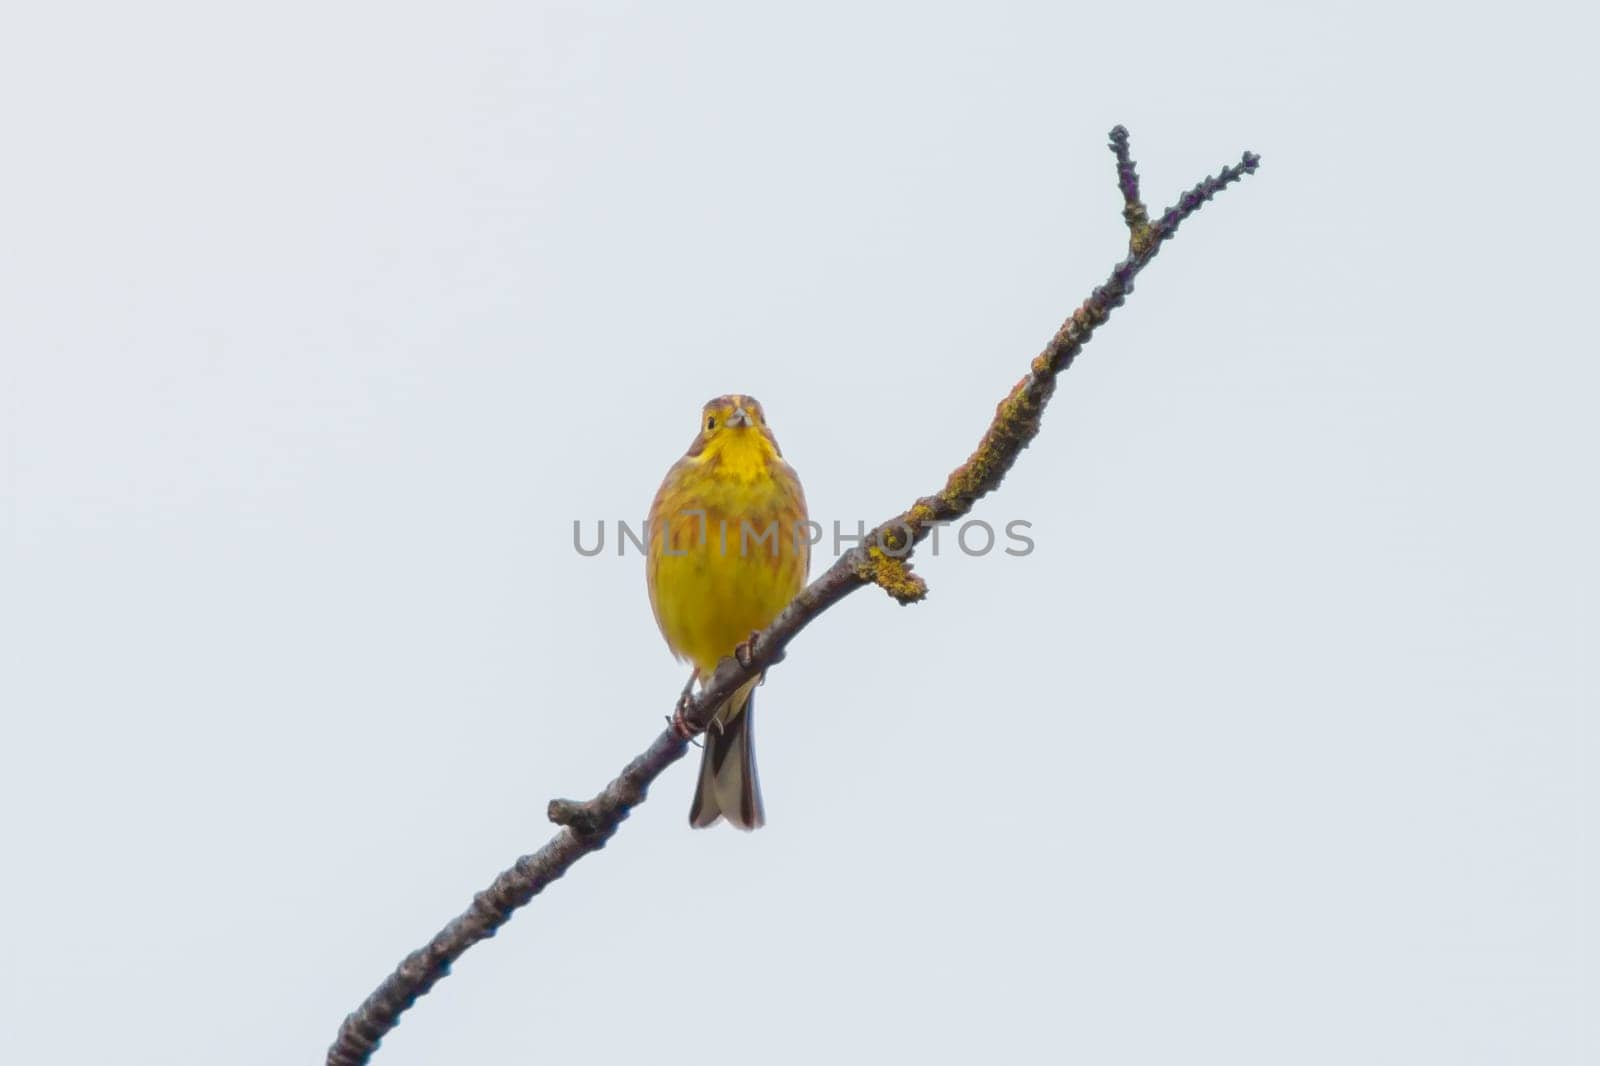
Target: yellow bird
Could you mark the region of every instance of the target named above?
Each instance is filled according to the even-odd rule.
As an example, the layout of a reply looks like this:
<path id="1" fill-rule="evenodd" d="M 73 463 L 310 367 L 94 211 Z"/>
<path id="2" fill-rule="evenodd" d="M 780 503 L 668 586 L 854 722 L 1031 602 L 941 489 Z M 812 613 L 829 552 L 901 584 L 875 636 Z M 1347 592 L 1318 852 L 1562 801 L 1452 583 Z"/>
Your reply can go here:
<path id="1" fill-rule="evenodd" d="M 806 583 L 810 551 L 806 504 L 799 479 L 783 458 L 757 400 L 733 393 L 709 401 L 702 410 L 698 433 L 685 455 L 669 470 L 650 508 L 647 583 L 656 621 L 672 653 L 695 667 L 690 683 L 707 681 L 721 659 L 773 620 Z M 690 814 L 691 825 L 705 828 L 723 816 L 738 829 L 758 829 L 765 821 L 754 756 L 751 720 L 755 678 L 715 711 L 705 738 L 699 781 Z"/>

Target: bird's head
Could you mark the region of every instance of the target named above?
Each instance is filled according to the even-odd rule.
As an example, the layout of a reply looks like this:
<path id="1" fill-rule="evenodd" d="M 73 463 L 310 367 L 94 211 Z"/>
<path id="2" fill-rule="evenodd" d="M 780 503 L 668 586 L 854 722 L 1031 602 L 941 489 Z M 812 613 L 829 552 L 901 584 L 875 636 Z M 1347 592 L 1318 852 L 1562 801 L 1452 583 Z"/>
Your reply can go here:
<path id="1" fill-rule="evenodd" d="M 709 437 L 764 426 L 764 413 L 760 403 L 752 397 L 739 394 L 729 394 L 707 401 L 702 410 L 702 431 Z"/>
<path id="2" fill-rule="evenodd" d="M 779 450 L 766 422 L 764 411 L 760 403 L 752 397 L 741 394 L 727 394 L 708 401 L 702 408 L 699 434 L 689 454 L 698 454 L 709 450 L 713 452 L 750 450 L 764 452 L 769 448 L 774 454 Z"/>

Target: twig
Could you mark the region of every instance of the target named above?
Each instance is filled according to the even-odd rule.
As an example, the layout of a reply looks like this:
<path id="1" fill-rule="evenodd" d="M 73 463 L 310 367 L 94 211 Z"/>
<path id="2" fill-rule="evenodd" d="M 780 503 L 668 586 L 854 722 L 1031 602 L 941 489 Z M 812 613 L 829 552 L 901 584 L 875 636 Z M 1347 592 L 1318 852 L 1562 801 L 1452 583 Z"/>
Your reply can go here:
<path id="1" fill-rule="evenodd" d="M 562 829 L 538 851 L 520 858 L 473 899 L 472 905 L 399 965 L 342 1025 L 327 1057 L 328 1066 L 363 1066 L 403 1012 L 436 983 L 468 948 L 495 933 L 512 915 L 583 856 L 604 846 L 633 808 L 643 802 L 654 779 L 685 754 L 689 738 L 704 731 L 713 711 L 750 677 L 780 662 L 793 638 L 834 603 L 866 584 L 877 584 L 903 605 L 924 598 L 928 587 L 907 561 L 913 550 L 936 526 L 964 517 L 981 497 L 997 488 L 1019 454 L 1039 432 L 1041 413 L 1053 392 L 1058 375 L 1069 367 L 1094 332 L 1132 291 L 1134 279 L 1183 222 L 1214 195 L 1256 169 L 1260 157 L 1246 151 L 1240 162 L 1198 183 L 1152 224 L 1142 199 L 1125 127 L 1117 126 L 1110 135 L 1129 234 L 1129 253 L 1063 324 L 997 409 L 994 418 L 973 454 L 950 474 L 943 489 L 878 527 L 806 587 L 739 655 L 725 658 L 697 696 L 683 705 L 679 724 L 670 725 L 601 792 L 587 801 L 552 800 L 546 815 Z"/>

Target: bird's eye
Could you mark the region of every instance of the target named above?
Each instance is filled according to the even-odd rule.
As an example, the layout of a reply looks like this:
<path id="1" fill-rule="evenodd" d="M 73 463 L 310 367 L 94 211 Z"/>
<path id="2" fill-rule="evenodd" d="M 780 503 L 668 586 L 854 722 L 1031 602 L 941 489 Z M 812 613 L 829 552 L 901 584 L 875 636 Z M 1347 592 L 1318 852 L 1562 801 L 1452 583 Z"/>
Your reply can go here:
<path id="1" fill-rule="evenodd" d="M 706 425 L 706 430 L 714 430 L 716 425 L 716 420 L 714 416 L 707 418 Z"/>

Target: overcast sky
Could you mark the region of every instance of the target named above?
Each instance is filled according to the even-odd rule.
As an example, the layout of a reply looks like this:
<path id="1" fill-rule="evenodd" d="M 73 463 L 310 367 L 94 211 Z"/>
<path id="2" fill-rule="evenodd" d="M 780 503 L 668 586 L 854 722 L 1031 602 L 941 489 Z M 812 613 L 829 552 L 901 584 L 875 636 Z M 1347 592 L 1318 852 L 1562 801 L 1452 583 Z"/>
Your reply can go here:
<path id="1" fill-rule="evenodd" d="M 1250 148 L 1264 165 L 1190 221 L 1064 380 L 1037 442 L 975 518 L 1032 522 L 1029 556 L 919 555 L 932 595 L 914 608 L 859 592 L 802 635 L 760 693 L 757 736 L 770 825 L 756 835 L 688 829 L 693 763 L 673 767 L 614 841 L 469 954 L 383 1045 L 380 1066 L 493 1063 L 1538 1064 L 1596 1061 L 1595 472 L 1593 36 L 1573 5 L 1278 4 L 906 6 L 529 3 L 39 5 L 10 14 L 0 52 L 0 415 L 4 429 L 0 799 L 8 962 L 0 971 L 0 1060 L 10 1063 L 318 1063 L 344 1014 L 514 858 L 547 839 L 546 800 L 594 793 L 655 735 L 684 677 L 653 626 L 638 555 L 578 556 L 571 522 L 639 518 L 714 394 L 757 395 L 822 522 L 880 521 L 941 484 L 1045 340 L 1125 249 L 1106 130 L 1127 123 L 1152 208 Z"/>

